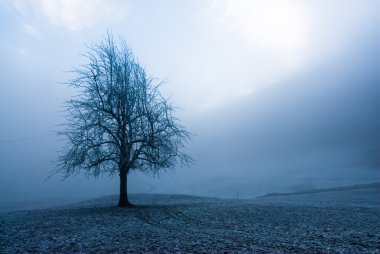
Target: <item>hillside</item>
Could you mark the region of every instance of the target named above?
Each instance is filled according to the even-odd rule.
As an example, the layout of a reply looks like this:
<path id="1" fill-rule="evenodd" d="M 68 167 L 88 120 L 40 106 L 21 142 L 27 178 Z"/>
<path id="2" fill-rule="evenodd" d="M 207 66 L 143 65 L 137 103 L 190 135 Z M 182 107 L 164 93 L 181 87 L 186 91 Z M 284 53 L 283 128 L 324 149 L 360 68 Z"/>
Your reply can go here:
<path id="1" fill-rule="evenodd" d="M 262 196 L 260 197 L 271 197 L 286 196 L 301 195 L 305 195 L 318 193 L 329 192 L 348 191 L 352 190 L 371 189 L 380 189 L 380 182 L 375 182 L 377 183 L 364 184 L 360 184 L 348 186 L 329 188 L 311 189 L 309 190 L 292 192 L 280 193 L 269 193 Z"/>
<path id="2" fill-rule="evenodd" d="M 287 252 L 336 253 L 347 252 L 360 253 L 379 252 L 380 229 L 380 210 L 379 191 L 375 189 L 355 190 L 314 194 L 299 196 L 244 200 L 235 200 L 176 195 L 131 195 L 131 200 L 138 206 L 128 209 L 115 208 L 117 196 L 109 196 L 52 209 L 23 211 L 0 214 L 0 230 L 1 237 L 0 252 L 38 252 L 42 253 L 61 252 L 89 252 L 100 251 L 120 253 L 126 251 L 130 253 L 224 253 L 280 253 Z"/>

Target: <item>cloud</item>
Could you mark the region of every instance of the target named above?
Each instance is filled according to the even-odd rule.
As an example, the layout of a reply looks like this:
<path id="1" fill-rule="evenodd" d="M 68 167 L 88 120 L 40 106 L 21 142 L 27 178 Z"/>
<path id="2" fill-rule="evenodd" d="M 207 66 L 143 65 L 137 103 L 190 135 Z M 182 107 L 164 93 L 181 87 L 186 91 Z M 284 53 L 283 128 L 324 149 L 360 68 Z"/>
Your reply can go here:
<path id="1" fill-rule="evenodd" d="M 110 1 L 102 0 L 35 0 L 31 1 L 23 0 L 16 0 L 14 1 L 4 1 L 3 5 L 12 7 L 23 16 L 41 15 L 45 18 L 52 24 L 73 31 L 78 31 L 95 27 L 99 25 L 104 25 L 116 20 L 119 20 L 125 17 L 128 11 L 128 6 L 127 1 L 117 0 Z"/>
<path id="2" fill-rule="evenodd" d="M 33 26 L 29 24 L 25 23 L 23 26 L 23 31 L 26 33 L 31 35 L 37 39 L 41 39 L 42 37 L 42 36 L 38 29 L 37 29 Z"/>

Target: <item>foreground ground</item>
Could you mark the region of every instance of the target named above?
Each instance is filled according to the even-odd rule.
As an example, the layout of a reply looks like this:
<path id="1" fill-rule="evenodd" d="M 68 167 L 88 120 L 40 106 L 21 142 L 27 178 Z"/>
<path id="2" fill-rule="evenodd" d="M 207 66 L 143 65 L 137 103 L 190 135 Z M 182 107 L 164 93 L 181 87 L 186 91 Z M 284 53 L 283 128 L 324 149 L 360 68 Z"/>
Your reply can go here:
<path id="1" fill-rule="evenodd" d="M 247 200 L 229 200 L 170 195 L 132 195 L 131 200 L 139 206 L 129 209 L 115 208 L 116 197 L 108 197 L 54 209 L 9 212 L 0 214 L 0 253 L 27 252 L 89 252 L 176 253 L 190 252 L 195 253 L 296 253 L 380 253 L 380 194 L 378 189 L 366 189 L 352 191 Z"/>

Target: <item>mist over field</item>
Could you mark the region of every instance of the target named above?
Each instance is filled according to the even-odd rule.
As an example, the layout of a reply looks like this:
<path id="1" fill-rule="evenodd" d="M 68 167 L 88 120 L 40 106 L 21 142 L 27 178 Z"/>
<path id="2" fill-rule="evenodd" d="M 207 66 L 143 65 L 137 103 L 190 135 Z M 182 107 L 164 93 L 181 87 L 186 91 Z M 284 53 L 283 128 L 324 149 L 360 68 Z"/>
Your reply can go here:
<path id="1" fill-rule="evenodd" d="M 228 0 L 155 1 L 116 0 L 0 0 L 0 253 L 267 253 L 380 253 L 380 40 L 380 0 L 303 1 L 299 0 Z"/>
<path id="2" fill-rule="evenodd" d="M 93 2 L 59 1 L 52 3 L 44 1 L 3 1 L 0 5 L 0 74 L 0 202 L 51 200 L 78 200 L 118 193 L 118 177 L 103 175 L 96 179 L 79 174 L 63 181 L 60 173 L 49 177 L 56 168 L 55 161 L 63 144 L 55 134 L 64 121 L 62 103 L 76 93 L 64 84 L 73 75 L 68 71 L 86 61 L 80 54 L 86 53 L 86 45 L 100 40 L 108 29 L 125 39 L 149 74 L 161 80 L 168 80 L 161 90 L 178 107 L 177 116 L 194 136 L 185 149 L 196 161 L 191 167 L 171 169 L 157 178 L 137 172 L 130 173 L 128 189 L 130 193 L 165 193 L 234 198 L 250 198 L 272 192 L 343 186 L 374 182 L 380 179 L 380 104 L 380 41 L 379 18 L 375 11 L 380 7 L 378 1 L 321 1 L 315 2 L 205 1 L 177 2 L 97 1 Z"/>

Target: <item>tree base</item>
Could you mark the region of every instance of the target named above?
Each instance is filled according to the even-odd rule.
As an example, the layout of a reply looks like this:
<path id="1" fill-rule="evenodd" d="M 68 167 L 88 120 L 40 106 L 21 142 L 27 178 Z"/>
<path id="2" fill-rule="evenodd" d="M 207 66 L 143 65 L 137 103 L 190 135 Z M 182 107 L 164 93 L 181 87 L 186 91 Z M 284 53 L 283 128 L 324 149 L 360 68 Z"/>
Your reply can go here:
<path id="1" fill-rule="evenodd" d="M 128 202 L 123 202 L 121 203 L 120 201 L 117 205 L 117 207 L 126 208 L 130 207 L 134 207 L 134 205 L 132 203 Z"/>

